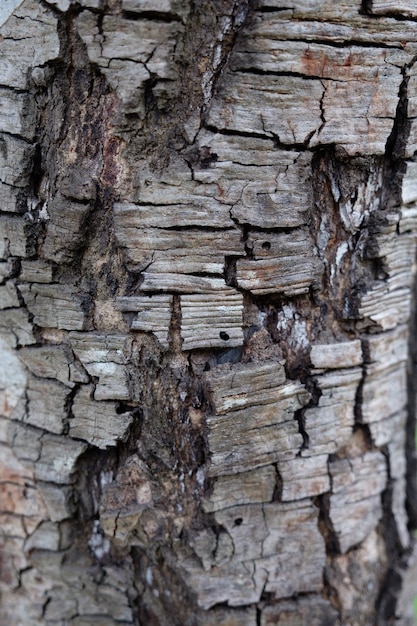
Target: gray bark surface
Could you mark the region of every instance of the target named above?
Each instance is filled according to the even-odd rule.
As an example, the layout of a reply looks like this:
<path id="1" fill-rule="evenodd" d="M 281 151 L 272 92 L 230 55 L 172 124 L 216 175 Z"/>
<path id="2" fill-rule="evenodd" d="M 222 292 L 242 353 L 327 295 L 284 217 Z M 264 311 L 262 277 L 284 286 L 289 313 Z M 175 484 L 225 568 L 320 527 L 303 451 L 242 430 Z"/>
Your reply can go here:
<path id="1" fill-rule="evenodd" d="M 412 598 L 417 593 L 415 411 L 416 344 L 415 297 L 417 218 L 417 4 L 411 1 L 309 0 L 6 0 L 0 12 L 0 623 L 15 626 L 371 626 L 413 626 Z"/>

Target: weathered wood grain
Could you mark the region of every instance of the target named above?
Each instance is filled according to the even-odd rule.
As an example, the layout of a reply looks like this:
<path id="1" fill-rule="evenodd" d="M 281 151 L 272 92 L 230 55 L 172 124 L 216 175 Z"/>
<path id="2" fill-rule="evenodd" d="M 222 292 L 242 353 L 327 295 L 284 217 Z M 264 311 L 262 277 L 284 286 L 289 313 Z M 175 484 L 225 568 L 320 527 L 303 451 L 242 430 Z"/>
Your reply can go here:
<path id="1" fill-rule="evenodd" d="M 374 325 L 379 326 L 383 330 L 387 330 L 395 328 L 398 324 L 402 325 L 408 320 L 411 312 L 411 297 L 409 288 L 401 286 L 397 290 L 395 279 L 388 278 L 386 282 L 381 282 L 371 289 L 366 295 L 362 297 L 359 312 L 360 316 L 364 318 L 369 318 Z"/>
<path id="2" fill-rule="evenodd" d="M 13 453 L 25 468 L 22 476 L 33 476 L 34 464 L 40 455 L 41 439 L 44 434 L 43 430 L 23 423 L 19 421 L 8 422 L 6 435 L 4 438 L 4 442 L 13 447 Z"/>
<path id="3" fill-rule="evenodd" d="M 367 352 L 366 365 L 366 372 L 370 374 L 401 364 L 407 360 L 408 347 L 407 346 L 407 328 L 404 326 L 399 326 L 394 330 L 367 337 L 364 343 Z"/>
<path id="4" fill-rule="evenodd" d="M 266 506 L 258 505 L 241 505 L 224 510 L 216 512 L 215 519 L 222 527 L 226 529 L 232 540 L 233 546 L 233 561 L 245 561 L 262 558 L 264 550 L 264 544 L 268 536 L 268 527 L 265 514 L 264 514 Z"/>
<path id="5" fill-rule="evenodd" d="M 27 484 L 31 484 L 33 479 L 33 472 L 31 467 L 29 467 L 18 457 L 16 451 L 11 449 L 12 438 L 19 429 L 15 427 L 21 425 L 16 422 L 9 422 L 7 430 L 6 441 L 1 443 L 2 477 L 1 482 L 17 485 L 23 487 Z M 9 501 L 8 506 L 24 507 L 24 503 Z M 6 508 L 2 509 L 7 512 L 13 512 L 13 509 Z"/>
<path id="6" fill-rule="evenodd" d="M 156 211 L 166 211 L 169 215 L 170 209 L 174 210 L 176 205 L 183 206 L 187 202 L 189 210 L 193 207 L 198 216 L 198 205 L 202 202 L 207 209 L 209 218 L 214 216 L 219 210 L 221 204 L 227 201 L 216 184 L 202 184 L 193 179 L 194 163 L 200 153 L 195 148 L 188 159 L 174 152 L 170 152 L 169 156 L 163 169 L 153 169 L 146 160 L 140 160 L 135 171 L 135 187 L 133 197 L 134 201 L 142 205 L 154 204 Z M 203 147 L 200 160 L 208 159 L 210 163 L 210 154 L 206 156 L 206 151 Z M 171 216 L 165 219 L 176 219 Z M 209 223 L 212 227 L 217 225 Z M 229 226 L 233 225 L 229 222 Z"/>
<path id="7" fill-rule="evenodd" d="M 255 603 L 258 601 L 265 582 L 266 574 L 264 570 L 256 569 L 255 564 L 250 562 L 232 564 L 222 569 L 215 569 L 202 575 L 204 571 L 197 561 L 190 559 L 181 563 L 187 583 L 197 595 L 198 606 L 206 610 L 220 602 L 232 607 Z"/>
<path id="8" fill-rule="evenodd" d="M 42 499 L 45 504 L 48 514 L 48 516 L 51 521 L 59 521 L 67 519 L 74 514 L 75 504 L 72 499 L 72 489 L 65 485 L 58 485 L 53 482 L 38 481 L 37 483 Z"/>
<path id="9" fill-rule="evenodd" d="M 217 414 L 223 414 L 229 411 L 256 405 L 272 403 L 276 398 L 276 388 L 286 382 L 285 371 L 282 364 L 275 361 L 264 363 L 260 365 L 240 364 L 233 366 L 225 364 L 218 367 L 205 374 L 205 380 L 209 393 L 209 397 L 213 407 Z"/>
<path id="10" fill-rule="evenodd" d="M 0 186 L 1 202 L 0 209 L 5 212 L 16 213 L 22 213 L 25 207 L 22 201 L 22 193 L 20 189 L 13 186 L 7 185 L 0 181 Z"/>
<path id="11" fill-rule="evenodd" d="M 74 387 L 75 382 L 88 382 L 88 377 L 85 371 L 79 362 L 75 361 L 71 350 L 66 346 L 59 345 L 55 346 L 48 346 L 46 345 L 33 348 L 22 348 L 19 352 L 19 357 L 24 364 L 34 376 L 50 379 L 55 379 L 62 383 L 70 388 Z"/>
<path id="12" fill-rule="evenodd" d="M 282 256 L 291 256 L 296 257 L 302 254 L 303 249 L 305 254 L 313 253 L 313 244 L 308 233 L 305 229 L 299 228 L 290 233 L 279 233 L 264 231 L 249 231 L 247 236 L 246 245 L 250 256 L 255 260 L 273 259 Z"/>
<path id="13" fill-rule="evenodd" d="M 54 282 L 54 266 L 46 261 L 38 260 L 21 261 L 21 270 L 19 278 L 21 281 L 29 283 L 49 283 Z"/>
<path id="14" fill-rule="evenodd" d="M 233 223 L 230 218 L 228 206 L 209 196 L 196 194 L 192 195 L 188 204 L 174 204 L 171 197 L 171 204 L 165 204 L 161 198 L 155 193 L 154 203 L 150 204 L 116 203 L 113 207 L 116 223 L 124 223 L 131 228 L 156 228 L 203 227 L 230 228 Z M 164 186 L 160 185 L 163 191 Z"/>
<path id="15" fill-rule="evenodd" d="M 318 387 L 321 392 L 317 407 L 307 408 L 304 413 L 305 427 L 308 438 L 308 446 L 301 451 L 303 456 L 333 453 L 347 444 L 352 434 L 355 418 L 356 397 L 363 374 L 361 368 L 351 368 L 323 374 L 316 378 Z"/>
<path id="16" fill-rule="evenodd" d="M 395 330 L 371 337 L 367 340 L 368 362 L 365 369 L 366 373 L 362 393 L 362 405 L 361 409 L 362 419 L 365 423 L 369 424 L 372 435 L 377 439 L 380 445 L 388 442 L 393 433 L 397 420 L 390 417 L 398 415 L 405 409 L 407 401 L 407 335 L 405 327 L 399 327 Z"/>
<path id="17" fill-rule="evenodd" d="M 256 131 L 268 134 L 270 130 L 285 143 L 301 143 L 308 140 L 313 145 L 330 143 L 335 140 L 351 154 L 359 153 L 366 154 L 384 153 L 385 141 L 391 130 L 395 113 L 394 103 L 401 78 L 398 65 L 407 57 L 398 50 L 387 50 L 383 41 L 380 48 L 370 49 L 366 47 L 337 47 L 306 41 L 302 43 L 290 35 L 291 28 L 295 34 L 297 23 L 282 20 L 280 15 L 272 13 L 267 17 L 261 13 L 255 19 L 255 35 L 248 40 L 242 39 L 231 65 L 237 76 L 239 85 L 245 82 L 245 73 L 255 72 L 269 75 L 261 77 L 264 90 L 268 84 L 275 87 L 275 92 L 301 94 L 305 90 L 314 95 L 314 101 L 320 102 L 321 108 L 310 121 L 311 128 L 310 133 L 296 134 L 291 137 L 288 129 L 282 130 L 283 120 L 279 122 L 277 131 L 272 128 L 272 107 L 267 100 L 261 116 L 264 123 L 256 126 Z M 330 25 L 310 21 L 297 25 L 304 37 L 311 33 L 313 40 L 325 39 L 322 33 Z M 280 108 L 284 110 L 291 121 L 291 132 L 295 118 L 301 129 L 305 120 L 298 120 L 297 108 L 301 104 L 293 102 L 287 94 L 280 103 Z M 231 123 L 230 112 L 221 120 L 222 126 L 238 128 L 237 122 Z M 380 75 L 373 70 L 384 58 L 383 78 L 383 89 Z M 348 131 L 345 122 L 348 110 L 350 122 Z M 247 95 L 239 94 L 238 100 L 247 100 Z M 297 5 L 302 14 L 307 6 Z M 324 89 L 321 98 L 315 90 Z M 219 128 L 219 121 L 215 116 L 214 122 Z M 225 98 L 233 97 L 226 91 Z M 274 23 L 280 30 L 273 30 Z M 322 27 L 321 36 L 316 32 Z M 292 81 L 299 81 L 296 88 Z M 392 98 L 386 96 L 388 90 Z M 302 76 L 301 80 L 293 76 Z"/>
<path id="18" fill-rule="evenodd" d="M 19 584 L 19 571 L 27 566 L 27 560 L 23 554 L 23 547 L 24 543 L 22 538 L 10 538 L 7 543 L 10 543 L 10 547 L 7 553 L 3 548 L 2 553 L 2 558 L 8 573 L 8 583 L 12 588 L 16 588 Z"/>
<path id="19" fill-rule="evenodd" d="M 220 366 L 206 375 L 206 381 L 209 387 L 211 403 L 216 414 L 207 416 L 208 436 L 211 463 L 209 471 L 211 475 L 234 474 L 278 461 L 294 458 L 302 444 L 302 438 L 298 431 L 298 425 L 294 417 L 294 412 L 308 402 L 309 394 L 299 383 L 283 382 L 282 366 L 276 363 L 269 364 L 252 366 Z"/>
<path id="20" fill-rule="evenodd" d="M 123 312 L 134 312 L 138 314 L 131 322 L 130 329 L 146 332 L 152 332 L 157 338 L 161 345 L 165 348 L 169 348 L 169 330 L 171 321 L 173 298 L 171 295 L 156 295 L 151 297 L 145 296 L 129 296 L 116 298 L 116 307 Z"/>
<path id="21" fill-rule="evenodd" d="M 236 266 L 237 283 L 239 287 L 258 295 L 277 292 L 289 295 L 295 295 L 307 292 L 312 285 L 320 279 L 322 267 L 320 260 L 315 255 L 313 247 L 308 237 L 304 235 L 301 228 L 292 234 L 280 233 L 262 233 L 256 232 L 250 233 L 246 244 L 253 257 L 238 260 Z"/>
<path id="22" fill-rule="evenodd" d="M 75 479 L 74 473 L 75 469 L 75 464 L 79 456 L 88 448 L 86 443 L 51 434 L 46 434 L 42 437 L 41 444 L 41 450 L 40 457 L 36 464 L 35 473 L 38 480 L 49 482 L 59 485 L 62 484 L 71 484 Z"/>
<path id="23" fill-rule="evenodd" d="M 326 344 L 316 344 L 311 347 L 310 357 L 313 367 L 319 369 L 336 369 L 361 365 L 363 360 L 362 353 L 361 340 L 352 340 L 354 341 Z"/>
<path id="24" fill-rule="evenodd" d="M 406 72 L 406 76 L 408 77 L 409 97 L 408 111 L 410 119 L 410 136 L 406 148 L 406 156 L 413 158 L 415 154 L 416 127 L 417 105 L 417 99 L 415 89 L 417 81 L 417 72 L 415 63 L 411 63 Z"/>
<path id="25" fill-rule="evenodd" d="M 410 125 L 409 142 L 407 143 L 406 152 L 405 156 L 409 158 L 413 157 L 416 151 L 417 147 L 417 125 L 415 117 L 414 119 L 411 119 Z"/>
<path id="26" fill-rule="evenodd" d="M 5 190 L 6 186 L 10 186 L 10 192 L 15 191 L 15 187 L 23 187 L 27 185 L 29 181 L 31 162 L 34 152 L 33 146 L 19 138 L 4 133 L 0 135 L 0 180 L 3 184 L 2 189 Z M 2 210 L 8 210 L 9 203 L 2 204 Z M 10 210 L 16 210 L 16 207 L 10 207 Z"/>
<path id="27" fill-rule="evenodd" d="M 407 412 L 404 410 L 394 413 L 385 418 L 370 423 L 369 427 L 372 435 L 372 439 L 376 446 L 381 446 L 386 445 L 388 441 L 390 441 L 397 431 L 398 429 L 405 428 Z"/>
<path id="28" fill-rule="evenodd" d="M 69 422 L 69 435 L 76 439 L 80 439 L 87 442 L 92 445 L 102 449 L 116 445 L 116 442 L 122 440 L 126 437 L 128 430 L 133 418 L 131 412 L 125 412 L 118 415 L 117 406 L 114 402 L 97 402 L 96 393 L 91 386 L 83 386 L 75 397 L 72 406 L 72 416 Z"/>
<path id="29" fill-rule="evenodd" d="M 255 138 L 237 137 L 203 131 L 198 134 L 199 148 L 201 159 L 205 154 L 211 165 L 204 166 L 197 163 L 194 167 L 194 179 L 209 184 L 217 183 L 217 189 L 213 190 L 215 197 L 222 202 L 232 205 L 230 213 L 241 224 L 248 223 L 261 228 L 287 228 L 300 226 L 306 222 L 311 203 L 311 184 L 308 173 L 309 155 L 294 151 L 278 151 L 271 140 Z"/>
<path id="30" fill-rule="evenodd" d="M 224 279 L 183 274 L 177 274 L 168 272 L 163 274 L 146 271 L 142 273 L 143 280 L 140 285 L 141 292 L 171 292 L 187 294 L 210 294 L 214 292 L 218 292 L 218 297 L 228 296 L 237 292 L 232 288 L 227 286 Z"/>
<path id="31" fill-rule="evenodd" d="M 283 502 L 299 500 L 330 491 L 331 486 L 327 462 L 328 462 L 328 454 L 324 454 L 305 457 L 297 457 L 289 461 L 279 461 L 277 465 L 282 482 L 281 498 Z"/>
<path id="32" fill-rule="evenodd" d="M 115 477 L 103 487 L 103 494 L 100 504 L 103 530 L 108 537 L 115 537 L 118 545 L 125 546 L 136 536 L 137 543 L 141 544 L 140 537 L 141 533 L 139 525 L 141 516 L 154 505 L 152 489 L 151 475 L 146 465 L 141 461 L 137 455 L 131 455 L 119 469 Z M 147 530 L 152 536 L 155 532 L 155 527 L 152 531 L 152 521 Z M 151 514 L 151 520 L 156 518 Z"/>
<path id="33" fill-rule="evenodd" d="M 401 218 L 399 222 L 399 232 L 402 233 L 413 231 L 415 232 L 417 229 L 417 208 L 415 204 L 411 204 L 413 205 L 401 206 Z"/>
<path id="34" fill-rule="evenodd" d="M 386 460 L 380 452 L 367 452 L 361 456 L 347 459 L 337 459 L 328 463 L 332 482 L 332 494 L 330 500 L 330 518 L 342 552 L 346 552 L 350 548 L 360 543 L 376 526 L 382 515 L 381 493 L 385 489 L 387 482 L 387 473 Z"/>
<path id="35" fill-rule="evenodd" d="M 292 166 L 297 162 L 298 158 L 308 159 L 308 156 L 304 155 L 299 151 L 288 151 L 278 150 L 272 139 L 244 136 L 240 137 L 216 132 L 202 126 L 197 135 L 198 147 L 201 159 L 195 163 L 195 179 L 207 182 L 211 182 L 224 176 L 224 182 L 229 188 L 239 180 L 248 180 L 248 176 L 244 177 L 245 167 L 249 167 L 251 173 L 253 167 L 258 166 L 261 179 L 269 180 L 271 173 L 282 174 L 287 171 L 291 177 Z M 237 180 L 231 181 L 228 175 L 231 171 L 235 171 Z"/>
<path id="36" fill-rule="evenodd" d="M 124 349 L 126 345 L 126 337 L 122 335 L 105 334 L 95 333 L 79 333 L 73 332 L 69 335 L 72 348 L 82 362 L 89 364 L 97 362 L 104 362 L 111 361 L 117 364 L 123 364 L 125 361 Z"/>
<path id="37" fill-rule="evenodd" d="M 243 133 L 248 132 L 272 138 L 276 137 L 279 142 L 290 145 L 308 144 L 311 137 L 317 132 L 322 124 L 320 106 L 320 101 L 326 91 L 319 80 L 306 81 L 299 77 L 290 76 L 282 77 L 271 75 L 257 75 L 255 82 L 250 74 L 229 72 L 224 78 L 218 98 L 211 107 L 208 122 L 217 129 L 225 129 Z M 276 109 L 282 112 L 280 116 L 276 116 Z M 300 102 L 306 105 L 308 100 L 309 106 L 300 106 Z"/>
<path id="38" fill-rule="evenodd" d="M 404 205 L 408 205 L 417 201 L 417 163 L 411 160 L 406 162 L 406 171 L 403 178 L 402 182 L 401 193 L 401 198 Z"/>
<path id="39" fill-rule="evenodd" d="M 243 344 L 243 297 L 240 293 L 229 290 L 215 294 L 198 294 L 182 295 L 180 300 L 181 304 L 181 336 L 183 340 L 182 346 L 183 350 L 212 347 L 235 347 Z"/>
<path id="40" fill-rule="evenodd" d="M 122 102 L 123 102 L 126 113 L 135 114 L 141 119 L 145 118 L 144 93 L 145 82 L 150 79 L 150 75 L 149 71 L 144 64 L 126 58 L 119 60 L 118 58 L 109 60 L 101 57 L 100 52 L 100 36 L 97 18 L 90 14 L 84 13 L 77 20 L 77 29 L 81 37 L 87 45 L 88 53 L 91 61 L 95 63 L 99 62 L 102 67 L 101 71 L 105 75 L 107 80 L 119 95 Z"/>
<path id="41" fill-rule="evenodd" d="M 22 539 L 26 538 L 26 533 L 23 524 L 23 520 L 19 517 L 14 516 L 10 514 L 6 513 L 7 514 L 1 514 L 0 517 L 3 533 L 5 537 L 18 537 Z"/>
<path id="42" fill-rule="evenodd" d="M 154 272 L 205 273 L 224 274 L 225 256 L 244 256 L 244 250 L 240 231 L 236 230 L 201 231 L 193 229 L 177 231 L 159 228 L 138 229 L 128 221 L 125 222 L 115 219 L 116 236 L 119 244 L 123 249 L 128 265 L 133 269 L 142 271 L 149 268 Z"/>
<path id="43" fill-rule="evenodd" d="M 99 64 L 103 73 L 114 89 L 118 91 L 128 112 L 135 112 L 143 117 L 144 111 L 143 103 L 137 96 L 144 96 L 144 84 L 152 75 L 164 80 L 174 80 L 177 76 L 174 57 L 176 38 L 183 25 L 178 21 L 162 21 L 125 19 L 121 16 L 106 16 L 99 26 L 97 16 L 84 11 L 76 20 L 77 29 L 87 48 L 90 61 Z"/>
<path id="44" fill-rule="evenodd" d="M 395 237 L 392 231 L 396 230 L 398 222 L 398 215 L 392 215 L 392 227 L 387 229 L 388 232 L 384 233 L 378 237 L 379 256 L 383 261 L 385 268 L 389 275 L 392 283 L 397 289 L 403 287 L 410 287 L 412 275 L 407 270 L 414 261 L 416 248 L 416 237 L 415 233 L 407 233 L 403 234 L 399 237 Z"/>
<path id="45" fill-rule="evenodd" d="M 18 8 L 0 28 L 0 33 L 2 37 L 2 54 L 0 60 L 0 66 L 1 84 L 17 89 L 25 89 L 27 85 L 28 69 L 37 66 L 43 66 L 49 61 L 59 56 L 59 40 L 57 30 L 57 21 L 52 12 L 33 0 L 26 0 L 23 7 Z"/>
<path id="46" fill-rule="evenodd" d="M 6 216 L 0 215 L 0 258 L 7 258 L 9 255 L 24 258 L 33 254 L 35 250 L 33 240 L 28 237 L 28 224 L 22 219 L 16 216 Z"/>
<path id="47" fill-rule="evenodd" d="M 44 511 L 36 490 L 32 484 L 22 485 L 7 481 L 3 481 L 0 485 L 0 496 L 3 511 L 29 518 L 34 517 L 39 521 Z M 20 556 L 23 556 L 23 550 L 20 550 Z"/>
<path id="48" fill-rule="evenodd" d="M 89 205 L 77 202 L 70 201 L 58 196 L 52 201 L 47 204 L 48 219 L 46 223 L 46 232 L 42 247 L 42 253 L 44 258 L 59 263 L 67 263 L 74 260 L 79 249 L 84 244 L 85 226 L 87 216 L 91 209 Z"/>
<path id="49" fill-rule="evenodd" d="M 42 428 L 49 432 L 59 435 L 64 432 L 65 421 L 67 417 L 66 405 L 69 393 L 69 389 L 61 383 L 50 379 L 46 380 L 39 379 L 31 375 L 29 378 L 27 394 L 28 402 L 28 412 L 26 418 L 27 423 L 37 427 Z"/>
<path id="50" fill-rule="evenodd" d="M 226 528 L 232 539 L 234 548 L 233 557 L 230 563 L 213 568 L 202 576 L 197 566 L 192 561 L 185 564 L 190 583 L 197 593 L 200 606 L 207 608 L 216 603 L 216 596 L 234 607 L 243 603 L 245 597 L 250 599 L 259 598 L 263 587 L 273 594 L 277 598 L 289 596 L 297 592 L 321 590 L 322 585 L 321 574 L 325 560 L 324 543 L 317 527 L 317 510 L 309 501 L 287 504 L 275 503 L 267 505 L 239 506 L 216 513 L 216 519 Z M 299 540 L 301 533 L 306 541 L 304 551 L 299 550 Z M 291 563 L 291 567 L 284 572 L 283 563 Z M 258 542 L 250 541 L 251 535 L 259 538 Z"/>
<path id="51" fill-rule="evenodd" d="M 53 328 L 72 330 L 82 330 L 85 322 L 85 316 L 83 304 L 83 298 L 79 291 L 73 287 L 56 284 L 34 284 L 30 285 L 21 285 L 20 290 L 27 306 L 29 311 L 33 314 L 35 323 L 39 326 Z"/>
<path id="52" fill-rule="evenodd" d="M 104 19 L 103 28 L 104 37 L 102 47 L 100 51 L 103 59 L 123 58 L 145 64 L 150 71 L 164 78 L 172 78 L 173 69 L 168 58 L 172 57 L 175 44 L 175 37 L 182 26 L 176 22 L 159 23 L 143 20 L 128 20 L 110 16 Z M 151 60 L 148 54 L 155 50 Z"/>
<path id="53" fill-rule="evenodd" d="M 266 404 L 258 408 L 251 407 L 233 412 L 229 415 L 213 416 L 207 418 L 209 447 L 210 451 L 210 475 L 232 474 L 259 467 L 281 460 L 294 458 L 301 448 L 303 440 L 298 429 L 298 425 L 293 416 L 294 412 L 303 406 L 298 399 L 302 391 L 299 387 L 292 384 L 286 384 L 282 389 L 276 403 Z"/>
<path id="54" fill-rule="evenodd" d="M 130 396 L 125 365 L 127 359 L 124 351 L 126 347 L 126 338 L 122 335 L 118 335 L 91 333 L 70 333 L 70 339 L 71 347 L 85 369 L 92 378 L 97 380 L 93 396 L 97 400 L 128 400 Z"/>
<path id="55" fill-rule="evenodd" d="M 281 504 L 275 503 L 264 506 L 265 519 L 269 532 L 263 547 L 264 558 L 260 560 L 259 565 L 268 568 L 268 578 L 265 589 L 278 597 L 288 597 L 296 593 L 312 591 L 319 591 L 323 586 L 321 573 L 323 569 L 325 554 L 324 541 L 318 529 L 317 520 L 317 510 L 308 499 L 295 503 Z M 283 565 L 289 558 L 292 565 L 284 574 Z M 303 544 L 303 550 L 298 549 Z"/>
<path id="56" fill-rule="evenodd" d="M 28 104 L 27 95 L 23 93 L 0 87 L 0 132 L 20 136 L 27 140 L 32 140 L 34 132 L 31 117 L 27 108 Z"/>
<path id="57" fill-rule="evenodd" d="M 305 42 L 336 44 L 345 45 L 352 41 L 358 44 L 372 44 L 377 47 L 388 46 L 402 50 L 402 42 L 407 42 L 409 45 L 416 42 L 416 34 L 412 22 L 402 21 L 400 29 L 397 20 L 389 19 L 370 19 L 358 11 L 357 7 L 348 0 L 344 0 L 336 4 L 330 0 L 323 0 L 318 7 L 305 0 L 296 0 L 289 3 L 281 0 L 263 0 L 259 8 L 265 7 L 284 8 L 288 11 L 272 11 L 272 16 L 262 12 L 257 13 L 254 29 L 258 34 L 265 32 L 273 38 Z"/>
<path id="58" fill-rule="evenodd" d="M 229 476 L 220 476 L 216 479 L 211 496 L 203 501 L 203 510 L 206 512 L 212 512 L 234 506 L 238 505 L 271 502 L 276 485 L 277 479 L 277 474 L 276 469 L 272 466 L 266 466 L 251 471 Z"/>
<path id="59" fill-rule="evenodd" d="M 393 2 L 389 0 L 371 0 L 369 7 L 370 14 L 379 15 L 386 15 L 390 17 L 394 15 L 398 16 L 417 17 L 417 5 L 413 0 L 409 1 L 405 1 Z"/>
<path id="60" fill-rule="evenodd" d="M 46 0 L 47 4 L 51 5 L 51 6 L 55 7 L 61 11 L 66 11 L 74 4 L 74 0 Z M 100 7 L 100 0 L 77 0 L 82 7 L 86 7 L 98 10 Z"/>
<path id="61" fill-rule="evenodd" d="M 375 79 L 375 75 L 372 71 L 382 60 L 390 67 L 386 70 L 389 77 L 396 72 L 395 68 L 407 57 L 407 53 L 395 48 L 377 47 L 371 48 L 359 45 L 354 45 L 345 47 L 315 42 L 306 42 L 294 40 L 287 41 L 273 28 L 278 22 L 284 26 L 288 25 L 276 15 L 266 16 L 259 13 L 255 16 L 257 37 L 248 39 L 241 37 L 230 64 L 234 71 L 248 71 L 279 72 L 303 74 L 307 77 L 335 80 L 359 80 L 363 81 Z M 307 31 L 310 24 L 304 24 Z M 346 2 L 344 7 L 349 10 Z M 292 22 L 291 27 L 297 26 Z"/>
<path id="62" fill-rule="evenodd" d="M 411 454 L 406 449 L 412 381 L 409 326 L 413 310 L 417 221 L 416 153 L 417 145 L 417 37 L 414 2 L 277 0 L 202 2 L 198 11 L 188 0 L 22 0 L 0 28 L 0 427 L 1 623 L 39 626 L 66 623 L 76 626 L 142 623 L 240 626 L 369 624 L 412 620 L 396 600 L 401 584 L 411 605 L 411 583 L 403 572 L 408 566 L 413 577 Z"/>
<path id="63" fill-rule="evenodd" d="M 290 191 L 292 177 L 297 178 L 297 170 L 292 171 L 290 166 L 287 174 L 278 176 L 275 183 L 269 186 L 261 183 L 250 183 L 244 186 L 242 193 L 237 203 L 233 205 L 231 214 L 239 223 L 244 224 L 248 223 L 254 226 L 262 228 L 293 228 L 305 224 L 308 217 L 307 209 L 310 190 L 308 186 L 300 186 L 295 192 Z"/>

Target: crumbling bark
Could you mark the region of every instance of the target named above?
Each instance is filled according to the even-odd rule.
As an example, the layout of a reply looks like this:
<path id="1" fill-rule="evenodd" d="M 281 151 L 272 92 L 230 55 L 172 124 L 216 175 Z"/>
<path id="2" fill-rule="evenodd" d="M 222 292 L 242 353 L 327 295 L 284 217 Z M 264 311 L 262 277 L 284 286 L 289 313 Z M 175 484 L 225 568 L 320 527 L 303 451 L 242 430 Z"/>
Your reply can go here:
<path id="1" fill-rule="evenodd" d="M 269 0 L 9 0 L 0 10 L 0 257 L 0 423 L 1 623 L 19 625 L 290 626 L 411 626 L 417 555 L 412 533 L 417 523 L 415 480 L 415 268 L 417 221 L 417 72 L 417 12 L 413 2 Z"/>

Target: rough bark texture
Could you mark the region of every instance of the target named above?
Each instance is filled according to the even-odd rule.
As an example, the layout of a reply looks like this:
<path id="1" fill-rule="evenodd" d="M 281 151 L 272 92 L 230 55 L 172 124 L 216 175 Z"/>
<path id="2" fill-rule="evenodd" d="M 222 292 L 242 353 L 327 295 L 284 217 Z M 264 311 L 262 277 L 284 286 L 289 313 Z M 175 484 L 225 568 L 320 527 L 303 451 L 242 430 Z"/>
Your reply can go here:
<path id="1" fill-rule="evenodd" d="M 416 350 L 415 265 L 417 226 L 417 6 L 413 0 L 318 0 L 22 0 L 3 0 L 0 51 L 0 413 L 1 623 L 16 626 L 109 626 L 114 624 L 150 626 L 411 626 L 417 551 L 411 534 L 417 520 L 414 447 Z"/>

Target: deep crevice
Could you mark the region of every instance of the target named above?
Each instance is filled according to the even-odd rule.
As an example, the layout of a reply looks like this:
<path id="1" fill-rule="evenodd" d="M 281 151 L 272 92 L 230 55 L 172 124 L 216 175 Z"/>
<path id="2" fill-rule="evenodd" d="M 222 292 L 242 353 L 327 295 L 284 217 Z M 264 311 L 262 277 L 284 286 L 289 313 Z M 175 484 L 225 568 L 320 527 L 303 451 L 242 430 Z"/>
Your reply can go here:
<path id="1" fill-rule="evenodd" d="M 177 22 L 182 22 L 181 18 L 178 14 L 167 12 L 163 12 L 155 10 L 144 10 L 139 12 L 129 11 L 126 10 L 122 12 L 122 17 L 127 20 L 134 21 L 144 20 L 147 21 L 168 23 Z"/>

